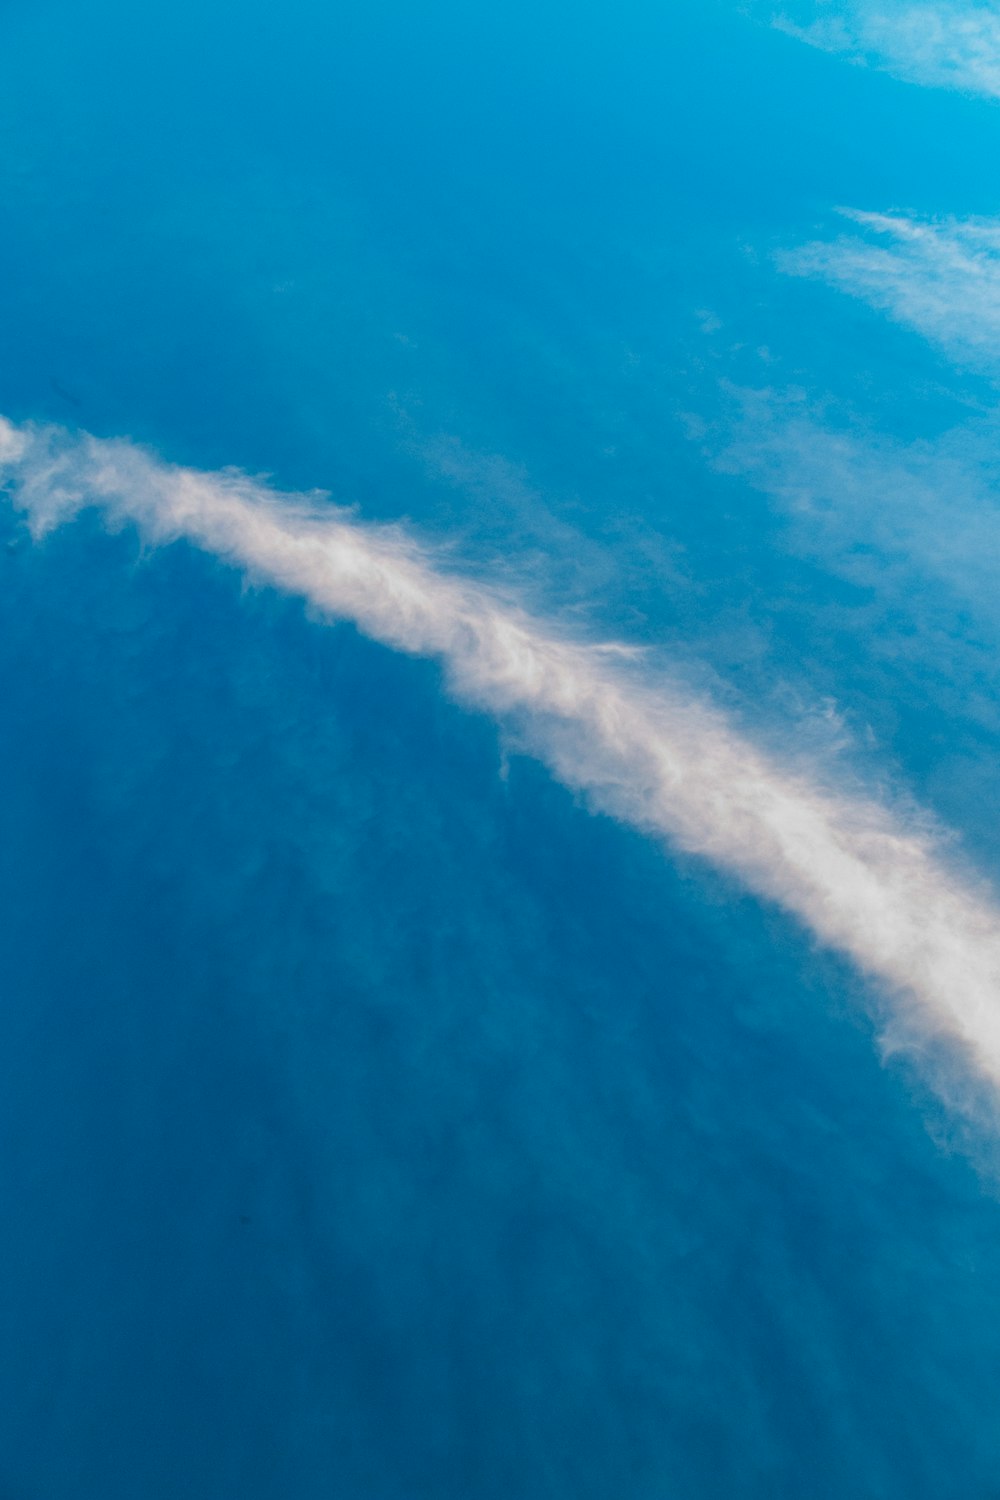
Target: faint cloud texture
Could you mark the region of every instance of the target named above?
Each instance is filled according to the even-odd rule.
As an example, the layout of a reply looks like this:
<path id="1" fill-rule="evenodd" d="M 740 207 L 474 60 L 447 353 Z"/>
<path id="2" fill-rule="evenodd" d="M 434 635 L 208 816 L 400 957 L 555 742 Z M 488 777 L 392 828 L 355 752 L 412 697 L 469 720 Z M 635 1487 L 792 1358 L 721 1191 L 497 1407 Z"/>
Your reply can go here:
<path id="1" fill-rule="evenodd" d="M 854 653 L 851 673 L 838 679 L 836 691 L 862 743 L 895 742 L 904 755 L 943 714 L 949 730 L 930 763 L 934 795 L 964 827 L 971 817 L 978 845 L 996 845 L 992 821 L 982 819 L 983 797 L 994 803 L 1000 791 L 993 742 L 1000 729 L 997 675 L 1000 619 L 1000 432 L 993 418 L 907 443 L 872 428 L 829 401 L 815 401 L 796 389 L 744 389 L 726 387 L 725 414 L 702 444 L 706 459 L 718 471 L 740 476 L 766 497 L 783 523 L 777 541 L 793 556 L 819 564 L 827 574 L 848 584 L 843 592 L 816 604 L 817 618 Z"/>
<path id="2" fill-rule="evenodd" d="M 837 425 L 799 392 L 729 388 L 731 414 L 717 448 L 708 455 L 716 468 L 743 476 L 768 495 L 793 522 L 797 537 L 815 554 L 860 583 L 891 593 L 897 576 L 903 604 L 921 595 L 914 577 L 922 574 L 936 585 L 930 596 L 941 607 L 941 586 L 996 639 L 1000 628 L 1000 443 L 994 423 L 983 430 L 956 429 L 932 441 L 905 443 L 841 422 Z"/>

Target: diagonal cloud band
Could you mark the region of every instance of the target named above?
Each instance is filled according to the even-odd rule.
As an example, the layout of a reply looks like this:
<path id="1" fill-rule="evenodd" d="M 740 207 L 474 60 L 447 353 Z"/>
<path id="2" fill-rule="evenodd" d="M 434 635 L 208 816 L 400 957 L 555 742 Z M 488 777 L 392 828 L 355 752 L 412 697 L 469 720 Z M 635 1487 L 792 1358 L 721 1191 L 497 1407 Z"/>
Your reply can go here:
<path id="1" fill-rule="evenodd" d="M 820 942 L 848 956 L 890 999 L 886 1044 L 964 1060 L 965 1068 L 993 1089 L 1000 1086 L 1000 908 L 991 892 L 952 864 L 941 841 L 873 799 L 839 791 L 763 753 L 711 706 L 668 683 L 651 682 L 629 650 L 577 641 L 478 580 L 452 573 L 400 528 L 367 526 L 316 497 L 287 497 L 236 471 L 213 474 L 167 465 L 132 444 L 0 420 L 0 480 L 38 536 L 91 505 L 100 507 L 113 525 L 132 524 L 153 544 L 185 539 L 257 580 L 298 595 L 331 619 L 352 621 L 366 636 L 400 650 L 442 661 L 454 696 L 509 725 L 565 785 L 585 794 L 591 805 L 709 861 L 804 922 Z"/>

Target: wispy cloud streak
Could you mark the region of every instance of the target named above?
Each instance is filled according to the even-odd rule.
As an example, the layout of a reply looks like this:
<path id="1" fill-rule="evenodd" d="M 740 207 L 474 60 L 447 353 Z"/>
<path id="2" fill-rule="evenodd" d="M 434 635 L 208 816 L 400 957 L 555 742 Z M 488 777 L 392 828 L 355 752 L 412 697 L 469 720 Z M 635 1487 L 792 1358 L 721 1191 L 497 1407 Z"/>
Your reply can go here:
<path id="1" fill-rule="evenodd" d="M 798 392 L 728 389 L 732 411 L 718 447 L 707 452 L 711 463 L 723 471 L 740 474 L 768 495 L 793 522 L 800 546 L 826 558 L 836 570 L 891 597 L 891 607 L 912 627 L 905 607 L 929 591 L 920 582 L 926 579 L 935 605 L 971 612 L 994 644 L 1000 627 L 1000 506 L 997 489 L 1000 471 L 994 423 L 983 431 L 958 429 L 932 441 L 903 443 L 844 424 L 833 426 Z"/>
<path id="2" fill-rule="evenodd" d="M 872 3 L 868 0 L 842 6 L 839 14 L 830 15 L 827 3 L 809 5 L 808 13 L 816 18 L 800 21 L 784 13 L 774 22 L 778 28 L 822 50 L 847 54 L 852 60 L 869 64 L 906 81 L 929 87 L 946 88 L 1000 99 L 1000 11 L 993 4 L 934 3 Z"/>
<path id="3" fill-rule="evenodd" d="M 1000 366 L 1000 220 L 978 220 L 923 222 L 903 216 L 843 210 L 860 232 L 825 242 L 815 242 L 779 256 L 779 266 L 793 274 L 818 277 L 851 294 L 858 296 L 945 349 L 951 355 L 984 369 Z"/>
<path id="4" fill-rule="evenodd" d="M 440 659 L 456 697 L 499 718 L 567 785 L 584 794 L 593 806 L 706 859 L 799 918 L 821 942 L 847 955 L 892 998 L 886 1042 L 963 1059 L 991 1088 L 1000 1085 L 1000 912 L 991 894 L 954 868 L 940 840 L 873 800 L 842 792 L 761 752 L 716 711 L 675 686 L 651 679 L 632 652 L 573 639 L 486 586 L 452 571 L 399 528 L 369 527 L 317 497 L 284 497 L 240 473 L 206 474 L 166 465 L 128 443 L 1 423 L 0 478 L 38 536 L 89 506 L 101 507 L 112 525 L 134 524 L 152 544 L 185 539 L 258 580 L 300 596 L 332 620 L 351 620 L 365 634 L 396 649 Z"/>

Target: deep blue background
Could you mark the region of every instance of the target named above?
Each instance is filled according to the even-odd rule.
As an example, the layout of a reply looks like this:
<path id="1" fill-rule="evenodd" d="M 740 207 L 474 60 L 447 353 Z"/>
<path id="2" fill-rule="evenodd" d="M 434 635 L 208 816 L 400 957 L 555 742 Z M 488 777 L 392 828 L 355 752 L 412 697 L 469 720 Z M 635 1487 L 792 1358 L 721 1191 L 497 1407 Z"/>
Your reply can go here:
<path id="1" fill-rule="evenodd" d="M 490 1500 L 494 1497 L 967 1500 L 1000 1492 L 1000 1213 L 994 1187 L 936 1138 L 949 1128 L 908 1073 L 879 1065 L 861 985 L 790 925 L 711 875 L 582 810 L 528 761 L 503 759 L 494 729 L 448 705 L 436 671 L 305 619 L 298 603 L 255 591 L 183 546 L 150 557 L 89 517 L 35 546 L 6 515 L 0 569 L 0 1492 L 11 1499 Z M 592 8 L 264 4 L 62 5 L 35 0 L 0 15 L 0 411 L 133 436 L 200 467 L 236 463 L 454 538 L 484 568 L 517 554 L 536 604 L 569 600 L 626 637 L 669 648 L 764 732 L 828 694 L 878 732 L 880 760 L 945 814 L 993 869 L 997 742 L 952 696 L 940 660 L 879 648 L 901 607 L 802 560 L 762 494 L 707 465 L 688 419 L 720 420 L 719 380 L 802 382 L 864 409 L 901 441 L 946 429 L 985 389 L 870 313 L 773 271 L 771 251 L 828 229 L 833 205 L 988 213 L 999 119 L 986 105 L 909 89 L 799 47 L 715 2 Z M 989 652 L 974 620 L 946 616 L 957 643 Z"/>

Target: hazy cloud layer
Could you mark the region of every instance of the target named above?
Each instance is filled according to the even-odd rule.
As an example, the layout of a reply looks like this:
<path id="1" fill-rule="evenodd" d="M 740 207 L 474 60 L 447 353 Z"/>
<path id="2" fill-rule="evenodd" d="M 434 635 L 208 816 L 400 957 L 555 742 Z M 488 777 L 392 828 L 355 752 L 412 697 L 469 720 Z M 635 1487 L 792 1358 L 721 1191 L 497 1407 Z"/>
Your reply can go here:
<path id="1" fill-rule="evenodd" d="M 982 807 L 1000 796 L 994 741 L 1000 730 L 997 665 L 1000 631 L 1000 434 L 992 419 L 958 427 L 935 438 L 905 442 L 878 432 L 834 405 L 809 399 L 799 390 L 730 388 L 723 418 L 706 436 L 702 448 L 709 465 L 758 489 L 782 524 L 773 539 L 781 551 L 824 570 L 829 586 L 810 593 L 815 628 L 826 633 L 828 653 L 811 661 L 810 684 L 824 686 L 848 733 L 844 749 L 852 759 L 877 749 L 911 767 L 940 814 L 965 829 L 994 870 L 1000 852 L 993 820 L 983 820 Z M 835 664 L 824 680 L 822 663 Z"/>
<path id="2" fill-rule="evenodd" d="M 933 441 L 904 443 L 863 430 L 842 420 L 838 426 L 799 392 L 732 389 L 732 416 L 710 458 L 717 468 L 744 476 L 773 499 L 791 520 L 799 546 L 834 563 L 839 571 L 862 584 L 889 587 L 896 572 L 906 571 L 905 591 L 912 593 L 915 574 L 934 581 L 938 603 L 943 603 L 942 590 L 978 620 L 993 639 L 1000 628 L 1000 447 L 992 422 L 977 430 L 959 428 Z"/>
<path id="3" fill-rule="evenodd" d="M 903 80 L 925 86 L 946 88 L 1000 98 L 1000 10 L 992 4 L 932 3 L 878 3 L 872 0 L 838 6 L 834 14 L 827 0 L 815 0 L 789 14 L 786 8 L 774 21 L 778 28 L 822 50 L 847 54 L 852 60 L 873 65 Z"/>
<path id="4" fill-rule="evenodd" d="M 955 869 L 936 837 L 870 799 L 840 792 L 761 753 L 709 706 L 647 675 L 632 652 L 571 639 L 554 623 L 530 618 L 515 602 L 442 566 L 401 529 L 365 526 L 317 497 L 283 497 L 236 471 L 206 474 L 167 465 L 124 441 L 106 442 L 56 429 L 0 425 L 0 469 L 13 500 L 39 536 L 91 504 L 102 508 L 111 526 L 134 523 L 151 544 L 186 539 L 260 581 L 299 595 L 329 618 L 346 620 L 385 645 L 442 660 L 456 698 L 494 714 L 567 785 L 585 794 L 591 804 L 716 864 L 804 921 L 820 941 L 849 955 L 865 973 L 880 981 L 893 1000 L 886 1036 L 888 1044 L 925 1049 L 934 1039 L 949 1043 L 991 1087 L 1000 1083 L 1000 911 L 991 894 Z"/>
<path id="5" fill-rule="evenodd" d="M 940 346 L 954 358 L 986 370 L 1000 366 L 1000 220 L 978 220 L 923 222 L 903 216 L 844 210 L 859 231 L 827 242 L 814 242 L 779 257 L 779 266 L 789 273 L 818 278 L 863 299 Z"/>

